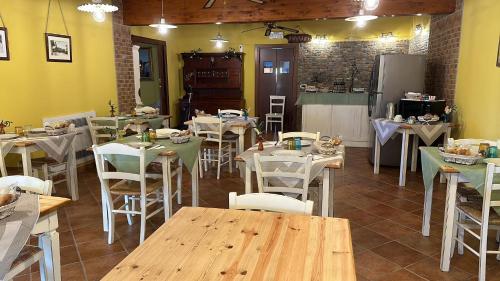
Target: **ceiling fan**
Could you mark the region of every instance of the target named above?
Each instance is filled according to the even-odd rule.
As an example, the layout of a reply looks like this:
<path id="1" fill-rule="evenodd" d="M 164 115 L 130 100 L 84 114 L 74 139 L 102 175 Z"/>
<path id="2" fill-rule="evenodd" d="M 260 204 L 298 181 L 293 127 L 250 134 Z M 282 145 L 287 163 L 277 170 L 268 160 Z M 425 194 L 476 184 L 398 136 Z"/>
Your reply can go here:
<path id="1" fill-rule="evenodd" d="M 207 2 L 205 4 L 203 8 L 207 9 L 212 7 L 214 4 L 216 0 L 207 0 Z M 259 4 L 264 4 L 264 1 L 262 0 L 248 0 L 248 1 Z"/>
<path id="2" fill-rule="evenodd" d="M 286 31 L 292 33 L 299 33 L 299 30 L 292 28 L 281 26 L 273 22 L 268 22 L 263 24 L 265 25 L 262 27 L 258 27 L 250 29 L 241 32 L 243 33 L 247 32 L 264 28 L 266 29 L 265 32 L 265 36 L 269 36 L 273 30 L 279 30 Z"/>

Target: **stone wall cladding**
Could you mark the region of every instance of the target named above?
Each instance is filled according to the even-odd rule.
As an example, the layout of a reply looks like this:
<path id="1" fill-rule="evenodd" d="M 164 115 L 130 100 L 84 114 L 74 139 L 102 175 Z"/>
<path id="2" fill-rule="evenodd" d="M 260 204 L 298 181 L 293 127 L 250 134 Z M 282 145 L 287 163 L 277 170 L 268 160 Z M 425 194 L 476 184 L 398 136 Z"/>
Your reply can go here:
<path id="1" fill-rule="evenodd" d="M 320 45 L 313 43 L 306 43 L 300 44 L 298 63 L 298 79 L 299 83 L 310 83 L 317 77 L 320 83 L 325 83 L 331 86 L 336 78 L 343 78 L 346 82 L 346 88 L 350 86 L 351 66 L 354 60 L 358 68 L 359 72 L 355 81 L 354 87 L 368 88 L 369 84 L 370 76 L 376 54 L 407 54 L 409 49 L 409 40 L 398 40 L 393 42 L 369 41 L 360 41 L 330 42 Z"/>
<path id="2" fill-rule="evenodd" d="M 117 85 L 118 102 L 119 112 L 130 112 L 135 106 L 135 89 L 134 80 L 132 46 L 130 27 L 123 24 L 122 4 L 122 0 L 113 0 L 113 4 L 117 5 L 119 9 L 117 12 L 113 13 L 113 34 L 115 54 L 115 62 Z"/>
<path id="3" fill-rule="evenodd" d="M 424 31 L 419 34 L 415 34 L 415 36 L 410 40 L 409 41 L 409 54 L 423 55 L 427 55 L 428 54 L 429 34 L 427 31 Z"/>
<path id="4" fill-rule="evenodd" d="M 454 103 L 456 81 L 458 61 L 463 7 L 463 0 L 457 0 L 456 9 L 454 13 L 447 15 L 436 15 L 431 17 L 429 41 L 426 87 L 427 93 L 447 99 L 448 103 Z"/>

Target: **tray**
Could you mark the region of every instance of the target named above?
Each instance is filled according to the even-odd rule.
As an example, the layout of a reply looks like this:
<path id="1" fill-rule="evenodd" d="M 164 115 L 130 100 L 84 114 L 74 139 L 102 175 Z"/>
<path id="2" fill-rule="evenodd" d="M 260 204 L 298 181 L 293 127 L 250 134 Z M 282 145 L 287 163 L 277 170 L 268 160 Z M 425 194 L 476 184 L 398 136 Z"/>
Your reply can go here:
<path id="1" fill-rule="evenodd" d="M 465 165 L 472 165 L 476 164 L 481 160 L 484 158 L 481 156 L 468 156 L 464 155 L 452 154 L 440 151 L 439 154 L 444 158 L 442 159 L 446 162 L 453 163 Z"/>

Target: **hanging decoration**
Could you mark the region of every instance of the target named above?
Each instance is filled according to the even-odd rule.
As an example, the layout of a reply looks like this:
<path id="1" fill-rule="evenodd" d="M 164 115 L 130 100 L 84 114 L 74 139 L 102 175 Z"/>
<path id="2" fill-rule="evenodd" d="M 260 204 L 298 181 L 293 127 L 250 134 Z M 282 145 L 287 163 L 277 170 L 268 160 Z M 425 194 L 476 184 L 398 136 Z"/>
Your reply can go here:
<path id="1" fill-rule="evenodd" d="M 162 0 L 161 5 L 161 18 L 159 23 L 151 24 L 148 26 L 155 28 L 157 28 L 159 33 L 163 35 L 165 35 L 168 31 L 170 29 L 174 29 L 178 27 L 167 23 L 164 17 L 164 0 Z"/>
<path id="2" fill-rule="evenodd" d="M 8 43 L 8 38 L 7 27 L 6 29 L 1 13 L 0 15 L 0 21 L 1 25 L 0 30 L 0 60 L 10 60 L 9 50 Z"/>
<path id="3" fill-rule="evenodd" d="M 67 26 L 60 1 L 61 0 L 57 0 L 57 2 L 65 30 L 66 34 L 64 35 L 58 34 L 48 33 L 48 27 L 52 0 L 49 0 L 46 20 L 45 31 L 46 47 L 46 51 L 47 61 L 52 62 L 72 62 L 72 45 Z"/>
<path id="4" fill-rule="evenodd" d="M 102 0 L 92 0 L 92 3 L 89 3 L 83 4 L 77 7 L 77 10 L 84 12 L 92 13 L 92 16 L 95 21 L 100 23 L 105 21 L 106 17 L 106 13 L 110 13 L 114 12 L 118 10 L 118 7 L 114 5 L 102 3 Z"/>

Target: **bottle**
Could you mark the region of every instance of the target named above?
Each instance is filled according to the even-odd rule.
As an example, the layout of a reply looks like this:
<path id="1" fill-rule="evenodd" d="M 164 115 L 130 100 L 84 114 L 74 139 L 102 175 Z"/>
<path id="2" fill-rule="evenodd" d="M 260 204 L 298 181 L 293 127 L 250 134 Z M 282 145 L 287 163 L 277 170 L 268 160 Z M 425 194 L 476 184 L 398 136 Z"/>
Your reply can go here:
<path id="1" fill-rule="evenodd" d="M 142 134 L 142 142 L 150 142 L 150 138 L 149 131 L 144 131 Z"/>
<path id="2" fill-rule="evenodd" d="M 295 137 L 295 150 L 301 150 L 301 140 L 298 136 L 296 139 Z"/>

